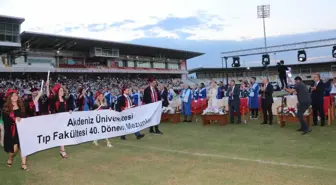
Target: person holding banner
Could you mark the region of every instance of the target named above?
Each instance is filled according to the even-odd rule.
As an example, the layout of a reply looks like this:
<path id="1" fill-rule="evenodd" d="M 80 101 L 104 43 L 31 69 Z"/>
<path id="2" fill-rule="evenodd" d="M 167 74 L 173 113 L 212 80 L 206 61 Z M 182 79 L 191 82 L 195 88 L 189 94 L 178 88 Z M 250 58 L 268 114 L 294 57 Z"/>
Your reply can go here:
<path id="1" fill-rule="evenodd" d="M 48 110 L 48 100 L 42 94 L 42 90 L 39 91 L 37 88 L 33 88 L 29 91 L 33 94 L 32 95 L 31 99 L 28 99 L 29 103 L 28 101 L 29 107 L 27 111 L 26 109 L 26 115 L 30 117 L 35 116 L 43 115 L 47 115 L 49 113 Z"/>
<path id="2" fill-rule="evenodd" d="M 95 110 L 98 110 L 111 109 L 108 105 L 106 100 L 104 94 L 98 91 L 97 90 L 95 97 L 95 102 L 93 106 L 94 111 Z M 108 138 L 106 138 L 107 146 L 108 147 L 113 147 L 110 142 Z M 97 146 L 98 146 L 98 141 L 93 141 L 93 144 Z"/>
<path id="3" fill-rule="evenodd" d="M 144 90 L 144 95 L 143 100 L 145 104 L 148 104 L 160 101 L 160 98 L 158 89 L 156 88 L 157 84 L 155 78 L 151 78 L 147 81 L 149 82 L 149 86 Z M 150 128 L 150 133 L 156 134 L 157 135 L 161 135 L 163 134 L 159 129 L 158 125 L 155 125 L 155 131 L 152 125 Z"/>
<path id="4" fill-rule="evenodd" d="M 118 97 L 117 104 L 117 111 L 122 112 L 124 110 L 129 109 L 134 107 L 132 100 L 129 94 L 130 92 L 128 88 L 123 88 L 122 91 L 122 95 Z M 146 135 L 139 133 L 141 132 L 137 132 L 135 133 L 137 140 L 141 139 Z M 126 136 L 121 136 L 122 141 L 123 140 L 126 140 Z"/>
<path id="5" fill-rule="evenodd" d="M 7 164 L 8 167 L 12 167 L 13 159 L 17 153 L 19 149 L 19 138 L 16 124 L 18 124 L 21 120 L 21 119 L 25 117 L 25 109 L 24 105 L 22 101 L 18 96 L 18 92 L 17 91 L 12 89 L 8 89 L 6 95 L 6 101 L 4 105 L 2 113 L 4 125 L 5 132 L 4 137 L 4 150 L 8 153 L 9 153 Z M 21 166 L 22 170 L 26 171 L 30 170 L 27 168 L 26 161 L 26 157 L 22 157 L 21 160 L 22 161 Z"/>
<path id="6" fill-rule="evenodd" d="M 50 100 L 50 106 L 52 111 L 53 109 L 53 113 L 58 113 L 65 112 L 69 111 L 70 113 L 73 111 L 69 110 L 68 109 L 67 105 L 67 101 L 65 98 L 65 88 L 60 84 L 55 84 L 52 91 L 53 91 L 53 96 L 49 96 L 51 95 L 48 93 Z M 65 153 L 65 148 L 64 146 L 60 146 L 60 154 L 62 158 L 68 158 L 68 156 L 66 152 Z M 47 90 L 49 90 L 48 86 L 49 84 L 47 80 L 47 82 Z"/>

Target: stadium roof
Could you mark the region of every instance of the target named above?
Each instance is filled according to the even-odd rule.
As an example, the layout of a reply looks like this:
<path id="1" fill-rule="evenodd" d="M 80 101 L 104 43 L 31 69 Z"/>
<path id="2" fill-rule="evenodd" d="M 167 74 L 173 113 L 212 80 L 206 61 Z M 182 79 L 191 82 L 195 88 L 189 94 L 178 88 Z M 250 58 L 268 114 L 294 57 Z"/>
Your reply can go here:
<path id="1" fill-rule="evenodd" d="M 21 24 L 26 20 L 24 18 L 9 16 L 4 15 L 0 15 L 0 22 L 14 23 Z"/>
<path id="2" fill-rule="evenodd" d="M 235 72 L 246 71 L 247 69 L 247 67 L 232 68 L 232 67 L 225 69 L 227 68 L 219 68 L 221 67 L 213 68 L 207 68 L 199 67 L 201 68 L 196 68 L 188 70 L 189 74 L 192 73 L 212 72 L 227 72 L 225 71 L 231 72 Z M 289 64 L 285 66 L 291 67 L 298 66 L 298 65 L 303 66 L 317 66 L 322 67 L 327 66 L 331 64 L 336 64 L 336 60 L 332 61 L 330 61 L 315 63 L 305 63 Z M 266 69 L 265 67 L 259 66 L 258 67 L 254 66 L 255 67 L 249 67 L 249 70 L 262 71 Z M 278 67 L 274 65 L 266 67 L 269 69 L 271 68 L 275 68 Z"/>
<path id="3" fill-rule="evenodd" d="M 145 56 L 152 57 L 157 57 L 159 56 L 167 58 L 180 59 L 190 59 L 205 54 L 203 53 L 164 48 L 124 43 L 111 41 L 91 39 L 85 38 L 65 36 L 32 32 L 25 31 L 21 33 L 21 41 L 22 45 L 29 42 L 29 48 L 40 49 L 52 49 L 56 50 L 59 48 L 65 48 L 72 51 L 88 51 L 94 47 L 110 48 L 114 48 L 119 49 L 119 54 L 122 55 Z"/>

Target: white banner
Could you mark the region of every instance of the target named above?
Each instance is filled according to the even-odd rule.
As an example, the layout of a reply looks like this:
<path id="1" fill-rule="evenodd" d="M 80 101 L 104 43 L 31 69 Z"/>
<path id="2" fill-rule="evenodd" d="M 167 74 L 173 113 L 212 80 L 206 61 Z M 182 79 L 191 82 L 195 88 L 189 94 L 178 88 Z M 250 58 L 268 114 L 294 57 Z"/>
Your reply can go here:
<path id="1" fill-rule="evenodd" d="M 68 112 L 22 119 L 17 125 L 22 156 L 26 156 L 42 150 L 64 145 L 72 145 L 90 141 L 121 136 L 135 133 L 151 126 L 159 124 L 161 120 L 162 106 L 162 101 L 129 109 L 122 112 L 118 112 L 110 110 L 75 112 L 71 114 Z"/>

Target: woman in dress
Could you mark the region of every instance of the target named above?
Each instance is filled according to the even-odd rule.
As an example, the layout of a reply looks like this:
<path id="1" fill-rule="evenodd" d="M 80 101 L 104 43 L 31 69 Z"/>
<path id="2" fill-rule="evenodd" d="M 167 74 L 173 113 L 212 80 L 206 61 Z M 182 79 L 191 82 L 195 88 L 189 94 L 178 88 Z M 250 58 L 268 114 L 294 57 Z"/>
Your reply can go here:
<path id="1" fill-rule="evenodd" d="M 95 110 L 99 110 L 110 109 L 110 107 L 108 107 L 107 102 L 105 98 L 104 94 L 98 91 L 97 90 L 95 97 L 95 104 L 94 102 L 93 109 Z M 107 147 L 113 147 L 110 142 L 108 138 L 106 139 Z M 97 146 L 98 146 L 98 141 L 93 141 L 93 144 Z"/>
<path id="2" fill-rule="evenodd" d="M 72 110 L 69 110 L 67 106 L 67 101 L 65 97 L 66 97 L 66 91 L 64 87 L 60 84 L 55 84 L 52 91 L 53 95 L 50 95 L 49 86 L 49 82 L 46 83 L 47 89 L 47 96 L 49 97 L 50 101 L 50 108 L 52 111 L 52 113 L 55 113 L 68 112 L 72 113 Z M 65 148 L 64 146 L 60 146 L 60 154 L 62 158 L 68 158 L 68 156 L 66 152 L 65 153 Z"/>
<path id="3" fill-rule="evenodd" d="M 6 101 L 3 108 L 2 113 L 4 124 L 4 128 L 5 132 L 4 137 L 4 150 L 9 154 L 7 163 L 8 167 L 12 167 L 13 159 L 17 153 L 19 149 L 19 138 L 16 124 L 19 124 L 20 120 L 25 117 L 25 108 L 23 103 L 19 97 L 18 98 L 18 93 L 16 90 L 8 89 L 6 95 Z M 21 157 L 21 162 L 22 160 L 21 166 L 22 170 L 27 171 L 28 171 L 28 169 L 26 163 L 26 157 Z"/>
<path id="4" fill-rule="evenodd" d="M 207 93 L 208 104 L 208 108 L 218 108 L 217 105 L 217 95 L 218 91 L 216 90 L 218 89 L 216 83 L 212 82 L 211 83 L 210 88 Z"/>
<path id="5" fill-rule="evenodd" d="M 248 87 L 248 83 L 249 82 L 245 81 L 241 84 L 240 91 L 240 97 L 243 98 L 247 98 L 248 97 L 250 92 L 249 93 Z"/>

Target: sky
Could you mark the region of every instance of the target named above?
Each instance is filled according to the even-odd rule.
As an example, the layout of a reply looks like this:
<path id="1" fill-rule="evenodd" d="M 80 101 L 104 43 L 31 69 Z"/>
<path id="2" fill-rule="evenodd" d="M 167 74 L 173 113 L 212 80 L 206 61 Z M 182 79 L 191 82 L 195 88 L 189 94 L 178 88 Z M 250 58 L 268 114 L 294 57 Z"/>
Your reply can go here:
<path id="1" fill-rule="evenodd" d="M 21 30 L 92 38 L 150 45 L 202 52 L 206 55 L 188 61 L 188 68 L 203 67 L 217 67 L 221 65 L 220 52 L 241 49 L 263 46 L 263 32 L 262 19 L 257 19 L 257 5 L 269 4 L 271 8 L 270 18 L 266 19 L 266 30 L 269 45 L 312 40 L 320 38 L 329 38 L 335 36 L 336 25 L 333 19 L 336 15 L 336 11 L 333 10 L 336 5 L 336 1 L 326 0 L 218 0 L 126 0 L 119 1 L 103 0 L 85 1 L 75 0 L 0 0 L 0 14 L 26 18 Z M 252 57 L 241 60 L 247 65 L 259 59 Z M 316 51 L 313 55 L 324 55 L 324 53 L 331 53 L 330 49 L 323 51 Z M 289 58 L 294 54 L 287 54 L 284 58 Z"/>

